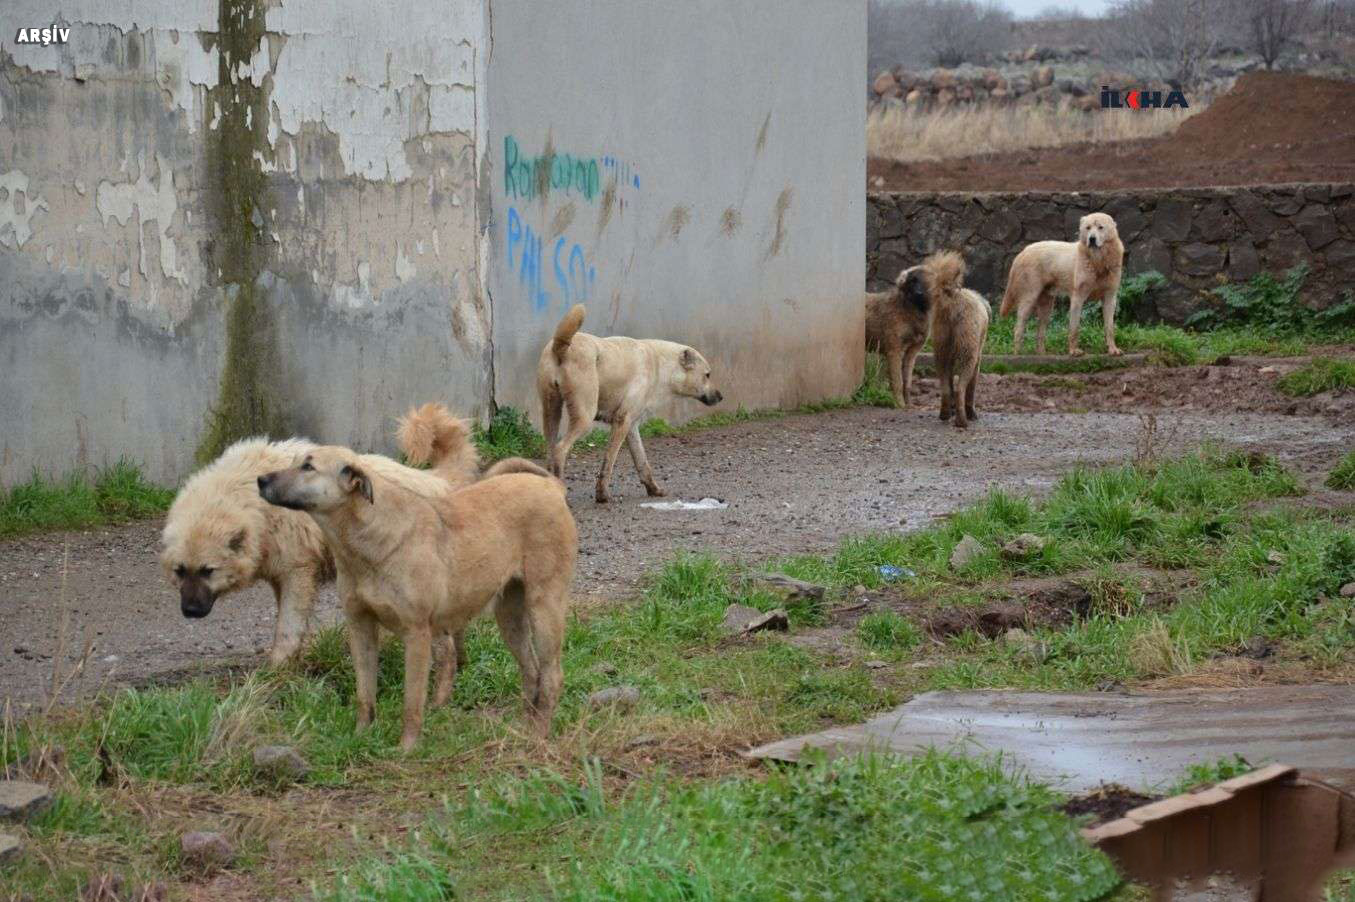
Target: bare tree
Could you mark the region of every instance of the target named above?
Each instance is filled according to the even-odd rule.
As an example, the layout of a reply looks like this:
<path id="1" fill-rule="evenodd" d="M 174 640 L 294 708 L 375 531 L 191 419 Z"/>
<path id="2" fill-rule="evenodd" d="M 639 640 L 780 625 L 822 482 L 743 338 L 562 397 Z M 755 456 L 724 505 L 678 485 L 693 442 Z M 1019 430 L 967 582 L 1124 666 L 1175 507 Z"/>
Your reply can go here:
<path id="1" fill-rule="evenodd" d="M 919 4 L 925 16 L 925 28 L 934 64 L 944 67 L 955 67 L 967 62 L 975 63 L 984 61 L 1000 50 L 1006 43 L 1011 29 L 1012 15 L 1006 8 L 991 0 L 981 3 L 976 0 L 929 0 Z"/>
<path id="2" fill-rule="evenodd" d="M 1105 27 L 1100 30 L 1103 53 L 1109 58 L 1121 60 L 1142 75 L 1158 79 L 1180 89 L 1193 87 L 1200 79 L 1206 62 L 1214 54 L 1227 30 L 1233 27 L 1232 0 L 1113 0 Z"/>
<path id="3" fill-rule="evenodd" d="M 993 0 L 868 0 L 868 75 L 900 63 L 911 68 L 930 64 L 951 67 L 968 62 L 980 62 L 1006 48 L 1010 39 L 1012 14 Z"/>
<path id="4" fill-rule="evenodd" d="M 1261 58 L 1267 69 L 1272 69 L 1283 51 L 1303 28 L 1308 20 L 1312 0 L 1244 0 L 1247 31 L 1251 47 Z"/>

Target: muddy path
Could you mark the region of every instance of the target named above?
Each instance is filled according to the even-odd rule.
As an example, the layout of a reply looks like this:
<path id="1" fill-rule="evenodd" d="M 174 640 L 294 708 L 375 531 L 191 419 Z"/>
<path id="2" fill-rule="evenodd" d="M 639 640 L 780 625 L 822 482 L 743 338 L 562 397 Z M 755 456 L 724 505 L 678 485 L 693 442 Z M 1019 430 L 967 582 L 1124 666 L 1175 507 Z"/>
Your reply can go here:
<path id="1" fill-rule="evenodd" d="M 915 528 L 980 496 L 992 485 L 1037 494 L 1078 462 L 1098 464 L 1128 459 L 1144 436 L 1143 414 L 1156 416 L 1154 443 L 1159 454 L 1186 451 L 1205 441 L 1229 442 L 1274 453 L 1316 481 L 1355 441 L 1355 393 L 1296 401 L 1274 391 L 1275 373 L 1246 365 L 1225 367 L 1147 368 L 1090 375 L 982 377 L 979 421 L 965 433 L 938 422 L 936 383 L 922 379 L 917 408 L 910 410 L 861 409 L 756 422 L 646 442 L 650 460 L 671 498 L 716 497 L 728 503 L 726 510 L 667 513 L 641 507 L 647 500 L 623 453 L 613 476 L 613 503 L 599 506 L 592 499 L 598 452 L 571 457 L 568 493 L 582 536 L 575 596 L 623 596 L 678 549 L 713 550 L 728 557 L 755 560 L 778 554 L 828 550 L 844 536 L 865 531 Z M 67 686 L 67 698 L 113 682 L 140 682 L 207 665 L 256 662 L 272 636 L 272 594 L 262 588 L 223 599 L 209 618 L 184 620 L 156 565 L 157 520 L 123 527 L 29 537 L 0 543 L 0 697 L 25 705 L 44 698 L 52 683 L 55 657 L 64 675 L 91 644 L 86 670 Z M 325 590 L 317 606 L 320 623 L 339 617 L 332 588 Z"/>

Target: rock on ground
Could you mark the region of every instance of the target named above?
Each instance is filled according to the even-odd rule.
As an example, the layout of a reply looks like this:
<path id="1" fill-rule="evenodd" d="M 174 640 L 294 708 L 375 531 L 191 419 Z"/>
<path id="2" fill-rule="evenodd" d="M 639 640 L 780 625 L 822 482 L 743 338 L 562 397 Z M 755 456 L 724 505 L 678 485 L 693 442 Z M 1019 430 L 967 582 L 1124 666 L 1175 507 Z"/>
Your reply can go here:
<path id="1" fill-rule="evenodd" d="M 22 844 L 18 837 L 12 835 L 0 833 L 0 862 L 7 862 L 16 858 L 20 853 L 22 849 Z"/>
<path id="2" fill-rule="evenodd" d="M 723 629 L 729 633 L 742 633 L 748 625 L 762 616 L 762 612 L 757 609 L 746 605 L 732 604 L 726 608 L 722 624 Z"/>
<path id="3" fill-rule="evenodd" d="M 296 750 L 288 746 L 263 746 L 255 749 L 253 753 L 253 763 L 256 771 L 278 779 L 299 780 L 304 779 L 308 772 L 308 764 Z"/>
<path id="4" fill-rule="evenodd" d="M 965 534 L 953 550 L 950 560 L 950 567 L 959 570 L 983 554 L 984 546 L 972 536 Z"/>
<path id="5" fill-rule="evenodd" d="M 587 702 L 590 708 L 598 709 L 611 706 L 624 710 L 632 707 L 639 702 L 641 695 L 639 690 L 632 686 L 619 686 L 606 688 L 592 693 L 588 696 Z"/>
<path id="6" fill-rule="evenodd" d="M 25 820 L 40 812 L 51 802 L 51 793 L 48 787 L 41 784 L 18 780 L 0 780 L 0 819 Z"/>
<path id="7" fill-rule="evenodd" d="M 212 832 L 195 831 L 182 835 L 181 840 L 181 855 L 185 864 L 203 871 L 212 871 L 229 866 L 234 857 L 234 849 L 230 842 L 220 833 Z"/>
<path id="8" fill-rule="evenodd" d="M 1001 551 L 1004 558 L 1019 560 L 1039 554 L 1044 548 L 1046 543 L 1044 539 L 1032 533 L 1022 533 L 1003 545 Z"/>
<path id="9" fill-rule="evenodd" d="M 1348 598 L 1355 597 L 1355 582 L 1345 584 L 1341 587 L 1340 592 L 1341 597 Z"/>

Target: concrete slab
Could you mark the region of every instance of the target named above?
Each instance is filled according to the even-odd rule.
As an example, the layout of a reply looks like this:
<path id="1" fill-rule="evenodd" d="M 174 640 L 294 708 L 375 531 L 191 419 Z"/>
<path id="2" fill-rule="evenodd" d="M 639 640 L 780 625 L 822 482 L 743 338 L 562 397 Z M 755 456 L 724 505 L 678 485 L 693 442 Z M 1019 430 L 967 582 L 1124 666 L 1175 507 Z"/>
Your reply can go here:
<path id="1" fill-rule="evenodd" d="M 1089 791 L 1104 783 L 1118 783 L 1139 791 L 1160 791 L 1180 777 L 1189 765 L 1239 754 L 1255 765 L 1279 761 L 1343 788 L 1355 788 L 1355 686 L 1316 685 L 1130 694 L 985 691 L 927 693 L 871 721 L 771 743 L 749 751 L 749 757 L 796 761 L 805 748 L 824 748 L 831 756 L 872 749 L 911 753 L 935 746 L 970 754 L 1001 753 L 1004 761 L 1038 780 L 1069 792 Z"/>

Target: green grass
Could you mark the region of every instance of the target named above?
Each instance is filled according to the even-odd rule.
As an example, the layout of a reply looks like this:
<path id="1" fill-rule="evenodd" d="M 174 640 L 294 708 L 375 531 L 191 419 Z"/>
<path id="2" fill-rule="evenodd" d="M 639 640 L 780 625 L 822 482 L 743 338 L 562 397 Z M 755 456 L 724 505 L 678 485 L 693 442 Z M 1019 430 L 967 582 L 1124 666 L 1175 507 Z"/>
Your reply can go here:
<path id="1" fill-rule="evenodd" d="M 1318 357 L 1298 369 L 1286 374 L 1279 379 L 1277 386 L 1283 393 L 1295 397 L 1308 397 L 1328 391 L 1343 391 L 1355 389 L 1355 360 L 1344 360 L 1327 357 Z"/>
<path id="2" fill-rule="evenodd" d="M 731 641 L 720 628 L 724 609 L 735 602 L 766 610 L 786 600 L 743 578 L 744 566 L 703 554 L 679 554 L 647 579 L 643 593 L 631 603 L 576 609 L 567 623 L 564 695 L 548 745 L 522 737 L 518 669 L 490 622 L 476 621 L 467 632 L 469 663 L 459 675 L 451 704 L 428 714 L 422 741 L 409 757 L 398 754 L 403 664 L 400 642 L 388 639 L 381 648 L 377 721 L 365 734 L 354 733 L 353 678 L 341 629 L 323 629 L 295 668 L 113 693 L 76 712 L 29 719 L 0 730 L 0 770 L 42 746 L 63 745 L 70 770 L 53 808 L 26 833 L 39 850 L 3 872 L 19 893 L 54 886 L 70 897 L 91 867 L 147 876 L 178 874 L 173 845 L 180 830 L 241 823 L 239 879 L 256 883 L 260 898 L 295 894 L 271 881 L 298 875 L 324 900 L 491 898 L 630 899 L 791 898 L 895 898 L 935 898 L 947 879 L 966 893 L 978 879 L 990 897 L 1021 897 L 1022 880 L 1054 888 L 1066 877 L 1086 890 L 1054 898 L 1101 898 L 1116 885 L 1100 856 L 1073 840 L 1075 824 L 1052 810 L 1053 794 L 1000 773 L 994 762 L 933 754 L 910 759 L 858 759 L 783 771 L 750 770 L 737 754 L 751 743 L 866 718 L 915 692 L 938 688 L 1087 689 L 1109 679 L 1128 683 L 1188 671 L 1261 636 L 1277 644 L 1276 660 L 1314 669 L 1348 667 L 1355 644 L 1355 619 L 1344 605 L 1319 602 L 1355 576 L 1355 535 L 1342 515 L 1254 505 L 1302 491 L 1293 474 L 1261 455 L 1210 450 L 1176 460 L 1073 471 L 1039 501 L 999 490 L 928 530 L 853 536 L 831 552 L 756 563 L 828 587 L 827 602 L 789 605 L 793 631 L 824 623 L 858 584 L 885 600 L 898 590 L 933 606 L 981 603 L 1011 577 L 1080 573 L 1093 598 L 1090 610 L 1058 627 L 1031 630 L 1049 653 L 1036 656 L 974 634 L 923 642 L 919 608 L 869 610 L 836 653 L 801 647 L 772 634 Z M 248 758 L 255 745 L 294 745 L 312 766 L 305 789 L 290 793 L 254 775 Z M 1169 605 L 1146 609 L 1142 591 L 1116 566 L 1190 567 L 1195 577 Z M 637 687 L 642 700 L 629 713 L 590 710 L 587 694 L 617 684 Z M 1008 562 L 994 550 L 1021 531 L 1047 538 L 1042 553 Z M 957 574 L 947 560 L 963 535 L 973 535 L 989 552 Z M 914 572 L 886 584 L 878 569 L 887 563 Z M 887 662 L 879 671 L 861 666 L 870 657 Z"/>
<path id="3" fill-rule="evenodd" d="M 1346 454 L 1327 477 L 1326 484 L 1330 488 L 1347 491 L 1355 489 L 1355 450 Z"/>
<path id="4" fill-rule="evenodd" d="M 155 485 L 147 481 L 137 466 L 124 459 L 115 464 L 96 472 L 92 478 L 83 474 L 74 474 L 60 480 L 51 480 L 35 472 L 28 481 L 0 491 L 0 537 L 15 536 L 44 530 L 77 529 L 121 523 L 155 516 L 167 510 L 174 497 L 174 490 Z"/>
<path id="5" fill-rule="evenodd" d="M 1249 762 L 1238 754 L 1213 761 L 1189 765 L 1186 772 L 1178 781 L 1163 792 L 1164 796 L 1170 796 L 1190 792 L 1200 787 L 1214 784 L 1254 771 L 1258 765 Z"/>

